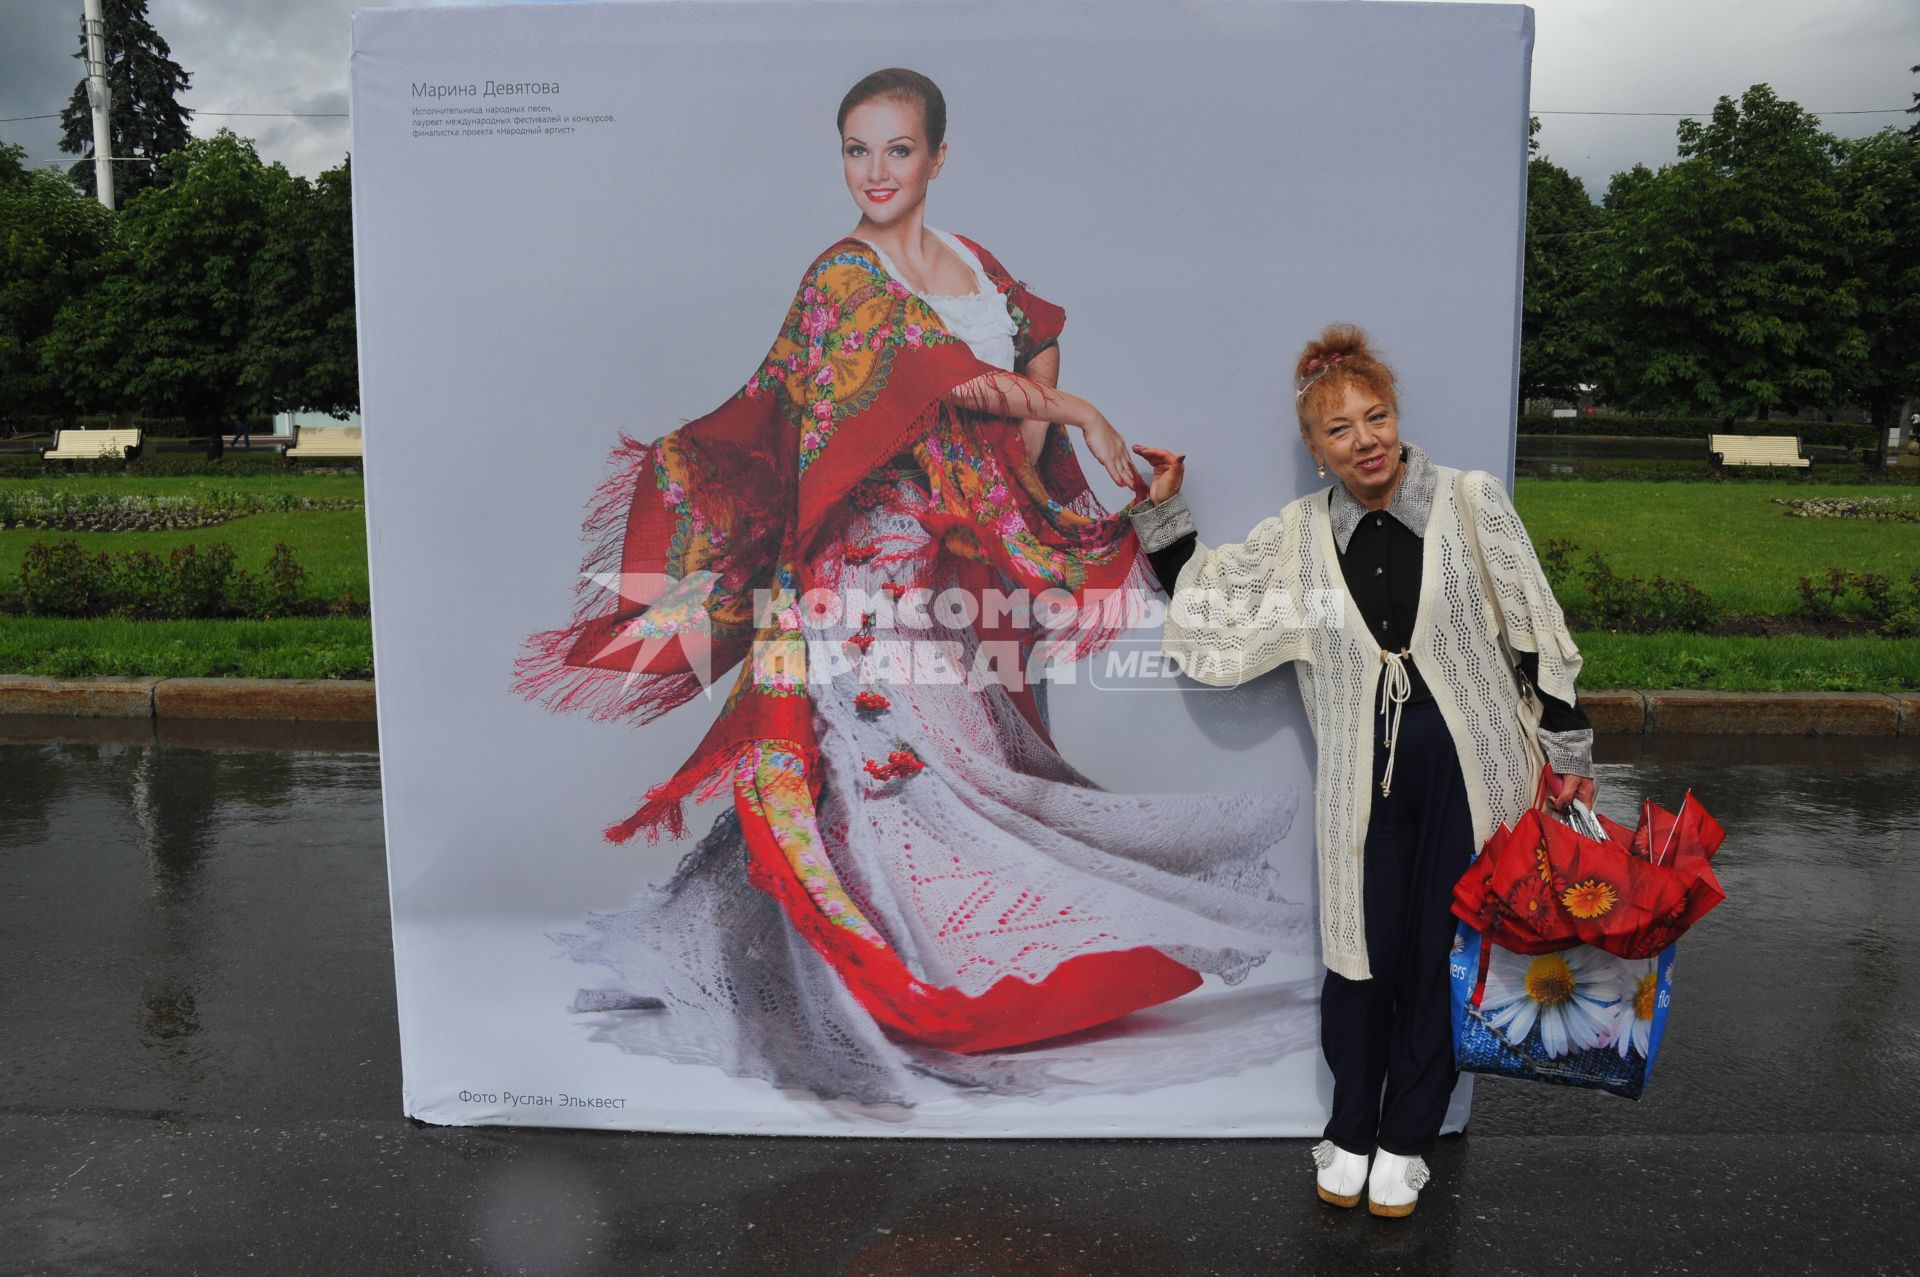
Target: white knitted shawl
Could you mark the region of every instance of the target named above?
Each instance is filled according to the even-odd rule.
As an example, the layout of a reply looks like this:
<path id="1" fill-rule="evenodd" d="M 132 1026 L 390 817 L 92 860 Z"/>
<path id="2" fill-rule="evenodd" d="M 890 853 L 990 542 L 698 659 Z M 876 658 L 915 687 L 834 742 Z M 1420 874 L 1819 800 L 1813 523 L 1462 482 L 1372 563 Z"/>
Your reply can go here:
<path id="1" fill-rule="evenodd" d="M 1324 963 L 1348 979 L 1370 979 L 1362 904 L 1362 859 L 1370 812 L 1374 735 L 1382 730 L 1375 700 L 1383 653 L 1344 588 L 1328 511 L 1328 490 L 1320 490 L 1258 525 L 1244 543 L 1209 550 L 1202 545 L 1180 572 L 1162 646 L 1192 678 L 1217 686 L 1237 685 L 1293 661 L 1317 747 L 1316 828 Z M 1421 590 L 1409 650 L 1433 695 L 1457 749 L 1470 805 L 1476 851 L 1502 822 L 1511 823 L 1533 803 L 1541 762 L 1539 747 L 1522 716 L 1537 724 L 1539 711 L 1515 676 L 1513 652 L 1536 652 L 1539 690 L 1572 704 L 1581 659 L 1526 533 L 1500 481 L 1483 472 L 1436 467 L 1436 489 L 1423 539 Z"/>

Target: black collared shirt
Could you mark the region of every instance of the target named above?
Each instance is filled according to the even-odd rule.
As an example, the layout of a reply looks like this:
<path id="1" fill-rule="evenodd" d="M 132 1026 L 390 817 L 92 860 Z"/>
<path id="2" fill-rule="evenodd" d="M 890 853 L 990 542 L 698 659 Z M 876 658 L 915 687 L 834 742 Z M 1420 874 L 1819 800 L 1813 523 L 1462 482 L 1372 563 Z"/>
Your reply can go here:
<path id="1" fill-rule="evenodd" d="M 1387 511 L 1367 511 L 1354 527 L 1339 560 L 1344 582 L 1356 608 L 1376 642 L 1385 650 L 1399 652 L 1409 648 L 1419 604 L 1424 548 L 1423 537 Z M 1418 666 L 1410 660 L 1406 664 L 1411 686 L 1410 704 L 1433 699 Z"/>

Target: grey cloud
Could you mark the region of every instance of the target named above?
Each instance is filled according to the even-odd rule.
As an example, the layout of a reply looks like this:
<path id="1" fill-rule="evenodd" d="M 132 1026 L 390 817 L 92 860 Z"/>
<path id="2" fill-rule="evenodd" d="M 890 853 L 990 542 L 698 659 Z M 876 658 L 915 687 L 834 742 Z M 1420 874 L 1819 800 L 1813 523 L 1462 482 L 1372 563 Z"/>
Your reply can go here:
<path id="1" fill-rule="evenodd" d="M 57 112 L 65 106 L 83 71 L 80 61 L 71 56 L 78 48 L 81 5 L 75 4 L 30 3 L 9 5 L 0 10 L 0 119 Z M 0 124 L 0 139 L 27 147 L 30 159 L 58 157 L 58 120 L 28 120 Z"/>
<path id="2" fill-rule="evenodd" d="M 1920 82 L 1908 69 L 1920 58 L 1920 7 L 1907 0 L 1692 0 L 1536 0 L 1536 47 L 1532 85 L 1534 109 L 1708 112 L 1720 96 L 1737 97 L 1754 83 L 1768 83 L 1782 96 L 1817 111 L 1906 107 Z M 1655 167 L 1674 159 L 1676 119 L 1543 115 L 1542 152 L 1581 178 L 1597 198 L 1612 174 L 1639 162 Z M 1887 115 L 1825 117 L 1826 128 L 1849 138 L 1912 123 L 1913 116 Z"/>
<path id="3" fill-rule="evenodd" d="M 348 150 L 347 119 L 246 118 L 214 112 L 346 112 L 350 17 L 356 0 L 149 0 L 149 18 L 194 80 L 184 104 L 196 110 L 193 131 L 204 136 L 224 127 L 254 139 L 263 156 L 309 176 L 339 163 Z M 82 74 L 80 63 L 70 56 L 77 46 L 80 0 L 34 0 L 0 5 L 0 118 L 58 112 Z M 26 146 L 34 158 L 59 157 L 56 119 L 0 124 L 0 138 Z"/>
<path id="4" fill-rule="evenodd" d="M 1812 109 L 1905 107 L 1920 80 L 1907 70 L 1920 55 L 1920 5 L 1903 0 L 1538 0 L 1533 102 L 1536 109 L 1707 111 L 1719 95 L 1735 95 L 1759 81 Z M 195 80 L 186 104 L 202 111 L 345 111 L 351 0 L 150 0 L 149 15 Z M 77 38 L 79 0 L 34 0 L 0 6 L 0 117 L 58 111 L 80 75 L 79 63 L 71 57 Z M 1657 167 L 1673 158 L 1675 119 L 1546 115 L 1541 136 L 1544 151 L 1600 193 L 1612 173 L 1640 161 Z M 200 114 L 194 128 L 203 135 L 224 126 L 255 139 L 264 156 L 308 176 L 338 163 L 349 147 L 346 119 L 246 119 Z M 0 137 L 26 145 L 34 156 L 56 155 L 57 121 L 0 124 Z M 1826 126 L 1847 137 L 1912 122 L 1913 116 L 1830 116 Z"/>

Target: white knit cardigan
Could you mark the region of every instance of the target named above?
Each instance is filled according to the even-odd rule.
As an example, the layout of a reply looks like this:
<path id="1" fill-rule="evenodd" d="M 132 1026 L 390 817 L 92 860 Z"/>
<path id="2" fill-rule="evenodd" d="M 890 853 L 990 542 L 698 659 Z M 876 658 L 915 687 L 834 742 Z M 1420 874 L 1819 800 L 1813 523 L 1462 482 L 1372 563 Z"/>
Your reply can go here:
<path id="1" fill-rule="evenodd" d="M 1362 859 L 1370 813 L 1374 738 L 1383 728 L 1375 703 L 1384 659 L 1381 649 L 1344 588 L 1328 508 L 1328 490 L 1321 489 L 1259 524 L 1245 542 L 1210 550 L 1201 545 L 1179 574 L 1162 646 L 1197 681 L 1229 687 L 1293 661 L 1318 751 L 1315 806 L 1323 959 L 1328 968 L 1352 980 L 1370 979 L 1362 901 Z M 1542 756 L 1530 724 L 1538 724 L 1538 704 L 1515 676 L 1515 651 L 1538 653 L 1538 689 L 1572 705 L 1581 659 L 1523 526 L 1500 481 L 1484 472 L 1435 467 L 1437 482 L 1423 542 L 1421 589 L 1408 651 L 1431 691 L 1456 747 L 1468 795 L 1476 850 L 1502 822 L 1511 823 L 1534 802 Z"/>

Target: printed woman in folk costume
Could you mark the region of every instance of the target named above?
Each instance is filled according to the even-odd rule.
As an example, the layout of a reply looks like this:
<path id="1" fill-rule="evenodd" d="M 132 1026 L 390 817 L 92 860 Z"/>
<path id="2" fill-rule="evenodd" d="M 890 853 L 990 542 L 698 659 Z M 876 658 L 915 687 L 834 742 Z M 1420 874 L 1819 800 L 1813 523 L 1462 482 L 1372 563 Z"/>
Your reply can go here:
<path id="1" fill-rule="evenodd" d="M 944 98 L 925 76 L 895 68 L 865 78 L 839 108 L 842 166 L 860 223 L 808 267 L 773 348 L 742 390 L 716 411 L 647 446 L 625 438 L 589 515 L 590 548 L 573 625 L 533 637 L 519 665 L 520 689 L 555 708 L 646 721 L 697 696 L 707 678 L 740 667 L 723 711 L 692 758 L 607 837 L 684 832 L 683 803 L 729 791 L 734 802 L 669 882 L 592 921 L 573 955 L 619 972 L 620 988 L 583 991 L 578 1010 L 665 1009 L 619 1021 L 608 1034 L 631 1049 L 707 1063 L 827 1097 L 901 1103 L 927 1078 L 999 1089 L 1034 1089 L 1032 1071 L 978 1053 L 1058 1037 L 1182 995 L 1213 973 L 1234 981 L 1276 948 L 1305 952 L 1312 919 L 1271 892 L 1266 857 L 1291 821 L 1292 793 L 1128 797 L 1102 792 L 1061 760 L 1022 673 L 1037 636 L 1043 659 L 1081 656 L 1127 626 L 1128 598 L 1148 583 L 1132 526 L 1094 499 L 1062 426 L 1077 428 L 1112 482 L 1143 491 L 1121 437 L 1093 405 L 1056 387 L 1063 311 L 1017 283 L 983 247 L 925 225 L 925 195 L 946 159 Z M 1017 600 L 1046 595 L 1042 615 L 1022 615 Z"/>
<path id="2" fill-rule="evenodd" d="M 1294 662 L 1317 749 L 1315 805 L 1324 979 L 1321 1000 L 1322 1049 L 1334 1081 L 1331 1114 L 1315 1156 L 1319 1197 L 1348 1208 L 1366 1196 L 1373 1214 L 1401 1217 L 1413 1211 L 1455 1082 L 1447 962 L 1455 931 L 1452 890 L 1479 846 L 1533 805 L 1545 761 L 1564 779 L 1554 802 L 1593 801 L 1592 728 L 1574 695 L 1581 659 L 1520 519 L 1496 478 L 1441 466 L 1400 437 L 1396 377 L 1358 328 L 1334 324 L 1299 355 L 1294 380 L 1301 440 L 1330 484 L 1256 526 L 1245 543 L 1203 547 L 1181 494 L 1185 458 L 1160 448 L 1135 448 L 1155 469 L 1149 498 L 1130 511 L 1156 574 L 1173 596 L 1163 642 L 1188 674 L 1207 683 L 1232 686 Z M 1320 621 L 1315 599 L 1334 599 L 1338 621 Z"/>

